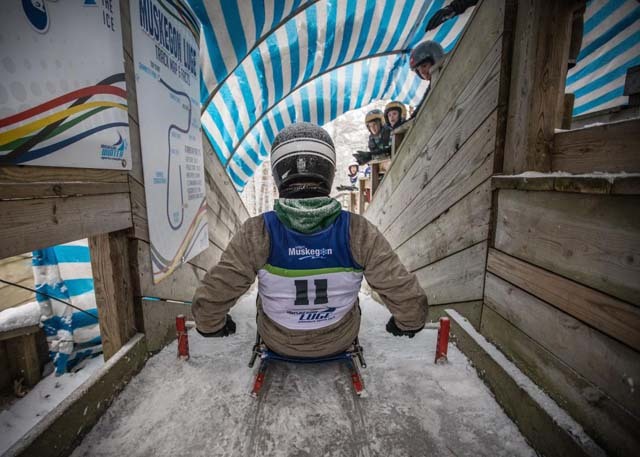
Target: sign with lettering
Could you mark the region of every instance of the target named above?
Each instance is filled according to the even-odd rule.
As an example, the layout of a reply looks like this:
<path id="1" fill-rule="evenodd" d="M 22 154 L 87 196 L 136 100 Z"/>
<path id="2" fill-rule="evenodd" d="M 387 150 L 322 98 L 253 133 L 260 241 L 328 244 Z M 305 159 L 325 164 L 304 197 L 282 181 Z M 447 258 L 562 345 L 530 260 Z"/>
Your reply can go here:
<path id="1" fill-rule="evenodd" d="M 170 275 L 176 268 L 208 247 L 207 207 L 201 136 L 199 89 L 200 77 L 199 48 L 199 23 L 188 7 L 178 0 L 167 2 L 159 0 L 131 0 L 131 21 L 141 142 L 153 277 L 155 284 Z"/>
<path id="2" fill-rule="evenodd" d="M 26 1 L 2 1 L 0 20 L 0 159 L 0 165 L 11 164 L 112 169 L 131 170 L 128 117 L 119 4 L 118 0 L 86 0 L 53 2 L 42 0 Z"/>

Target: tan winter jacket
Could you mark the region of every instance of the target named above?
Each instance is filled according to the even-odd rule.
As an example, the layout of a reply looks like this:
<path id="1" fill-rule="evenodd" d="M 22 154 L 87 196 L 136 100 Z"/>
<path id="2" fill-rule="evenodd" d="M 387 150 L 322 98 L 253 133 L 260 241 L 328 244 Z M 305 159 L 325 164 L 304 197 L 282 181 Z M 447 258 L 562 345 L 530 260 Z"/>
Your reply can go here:
<path id="1" fill-rule="evenodd" d="M 236 302 L 253 284 L 258 272 L 267 262 L 270 252 L 270 239 L 262 215 L 247 220 L 229 243 L 218 264 L 210 270 L 195 293 L 192 308 L 198 329 L 204 333 L 216 332 L 224 326 L 226 314 Z M 423 327 L 427 318 L 428 309 L 427 298 L 415 276 L 407 271 L 377 228 L 362 216 L 351 214 L 350 223 L 350 245 L 354 260 L 364 267 L 364 275 L 371 288 L 378 293 L 394 317 L 398 327 L 404 330 L 413 330 Z M 257 310 L 258 331 L 269 348 L 284 355 L 299 357 L 317 357 L 335 354 L 348 348 L 358 334 L 360 323 L 360 310 L 358 304 L 338 322 L 324 328 L 312 330 L 290 330 L 272 321 L 263 311 L 258 297 Z"/>

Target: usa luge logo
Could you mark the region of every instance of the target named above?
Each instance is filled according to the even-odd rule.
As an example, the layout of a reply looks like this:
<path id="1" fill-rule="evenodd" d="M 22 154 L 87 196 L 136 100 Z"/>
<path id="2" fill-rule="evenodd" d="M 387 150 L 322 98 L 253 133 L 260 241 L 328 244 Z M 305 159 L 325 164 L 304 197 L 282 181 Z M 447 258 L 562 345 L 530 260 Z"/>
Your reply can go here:
<path id="1" fill-rule="evenodd" d="M 26 17 L 33 28 L 39 33 L 43 34 L 47 32 L 49 27 L 49 17 L 46 5 L 45 0 L 22 0 L 22 6 Z M 83 6 L 97 6 L 96 0 L 84 0 Z M 58 0 L 50 0 L 49 1 L 55 2 Z"/>

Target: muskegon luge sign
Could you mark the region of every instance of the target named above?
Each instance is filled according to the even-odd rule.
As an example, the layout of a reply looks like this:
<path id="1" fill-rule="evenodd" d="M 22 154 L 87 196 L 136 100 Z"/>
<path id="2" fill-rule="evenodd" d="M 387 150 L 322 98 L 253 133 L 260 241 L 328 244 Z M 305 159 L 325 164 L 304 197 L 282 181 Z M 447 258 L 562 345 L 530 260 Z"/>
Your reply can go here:
<path id="1" fill-rule="evenodd" d="M 133 47 L 143 166 L 151 252 L 151 259 L 154 283 L 159 282 L 173 272 L 176 268 L 208 247 L 208 237 L 206 193 L 203 164 L 199 93 L 199 24 L 190 10 L 177 0 L 169 2 L 157 0 L 132 0 L 130 4 Z"/>
<path id="2" fill-rule="evenodd" d="M 2 1 L 0 23 L 0 165 L 14 164 L 27 165 L 114 169 L 123 170 L 131 169 L 130 145 L 119 4 L 118 0 L 85 0 L 52 2 L 41 0 L 29 1 Z"/>

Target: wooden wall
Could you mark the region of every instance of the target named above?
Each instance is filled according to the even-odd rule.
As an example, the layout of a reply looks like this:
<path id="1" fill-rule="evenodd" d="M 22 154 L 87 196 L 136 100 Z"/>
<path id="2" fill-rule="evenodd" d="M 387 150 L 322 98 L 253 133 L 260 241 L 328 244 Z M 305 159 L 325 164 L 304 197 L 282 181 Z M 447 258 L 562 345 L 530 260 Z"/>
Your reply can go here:
<path id="1" fill-rule="evenodd" d="M 479 326 L 490 224 L 491 200 L 490 178 L 502 165 L 502 151 L 507 101 L 506 97 L 509 78 L 509 60 L 503 57 L 509 54 L 514 14 L 512 2 L 501 0 L 485 0 L 477 7 L 462 36 L 443 67 L 414 123 L 404 138 L 391 166 L 365 215 L 382 231 L 407 268 L 416 274 L 429 298 L 432 319 L 437 318 L 443 308 L 455 308 L 472 321 L 475 326 Z"/>
<path id="2" fill-rule="evenodd" d="M 640 179 L 626 174 L 597 175 L 587 176 L 495 177 L 494 182 L 497 203 L 495 236 L 489 251 L 481 326 L 481 332 L 511 358 L 536 382 L 573 416 L 597 442 L 613 455 L 633 456 L 640 447 L 637 431 L 640 426 L 640 392 L 636 386 L 640 375 L 640 216 Z M 583 148 L 582 160 L 573 158 L 574 167 L 584 173 L 590 167 L 589 163 L 602 163 L 602 156 L 614 156 L 623 143 L 637 141 L 632 135 L 624 135 L 611 144 L 602 136 L 599 149 Z M 576 131 L 559 134 L 552 157 L 570 156 L 564 152 L 568 133 L 584 139 L 597 132 Z M 635 165 L 625 164 L 627 172 L 640 172 L 637 160 Z M 618 167 L 620 162 L 612 161 L 610 167 Z"/>
<path id="3" fill-rule="evenodd" d="M 505 134 L 504 171 L 512 175 L 492 177 L 493 206 L 481 321 L 481 333 L 495 344 L 562 407 L 578 421 L 589 435 L 611 455 L 632 456 L 640 449 L 640 392 L 637 387 L 640 371 L 640 189 L 639 119 L 634 119 L 559 133 L 566 66 L 562 43 L 567 41 L 567 19 L 579 2 L 553 2 L 533 1 L 518 3 L 507 128 Z M 548 72 L 543 68 L 553 62 Z"/>

